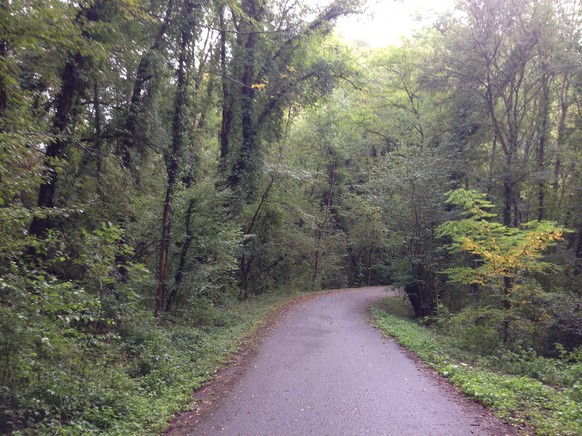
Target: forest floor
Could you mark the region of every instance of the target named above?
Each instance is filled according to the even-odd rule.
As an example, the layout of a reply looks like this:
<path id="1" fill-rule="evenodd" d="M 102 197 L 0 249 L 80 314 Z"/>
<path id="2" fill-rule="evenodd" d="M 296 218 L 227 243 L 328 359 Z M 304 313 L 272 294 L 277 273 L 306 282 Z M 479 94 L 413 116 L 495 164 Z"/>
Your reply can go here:
<path id="1" fill-rule="evenodd" d="M 384 288 L 364 288 L 304 296 L 273 312 L 255 333 L 245 340 L 240 350 L 214 379 L 196 393 L 196 410 L 182 414 L 170 424 L 169 435 L 273 435 L 389 435 L 393 434 L 460 435 L 497 435 L 516 434 L 515 430 L 491 415 L 489 411 L 463 396 L 445 380 L 416 360 L 396 344 L 370 325 L 367 314 L 371 305 L 389 295 Z"/>

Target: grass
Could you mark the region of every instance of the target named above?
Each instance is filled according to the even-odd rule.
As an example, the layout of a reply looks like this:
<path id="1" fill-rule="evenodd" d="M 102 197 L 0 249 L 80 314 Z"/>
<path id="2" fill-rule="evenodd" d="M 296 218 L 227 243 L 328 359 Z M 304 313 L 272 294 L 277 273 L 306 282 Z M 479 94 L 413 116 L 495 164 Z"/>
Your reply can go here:
<path id="1" fill-rule="evenodd" d="M 466 395 L 487 406 L 508 423 L 521 427 L 525 432 L 543 435 L 582 435 L 582 404 L 581 387 L 582 361 L 567 362 L 563 359 L 545 359 L 531 356 L 528 352 L 520 356 L 512 352 L 494 356 L 482 356 L 460 348 L 454 337 L 441 334 L 436 330 L 422 326 L 409 315 L 408 302 L 392 297 L 373 307 L 372 312 L 376 325 L 406 348 L 414 352 L 426 364 L 448 379 Z"/>

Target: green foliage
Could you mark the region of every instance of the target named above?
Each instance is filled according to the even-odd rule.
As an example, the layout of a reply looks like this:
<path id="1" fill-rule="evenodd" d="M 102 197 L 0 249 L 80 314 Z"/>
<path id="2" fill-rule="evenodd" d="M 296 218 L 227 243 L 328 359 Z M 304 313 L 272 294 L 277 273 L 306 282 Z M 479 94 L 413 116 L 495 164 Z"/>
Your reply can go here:
<path id="1" fill-rule="evenodd" d="M 177 194 L 175 209 L 176 218 L 173 224 L 174 231 L 181 237 L 177 237 L 171 252 L 174 258 L 170 265 L 172 271 L 177 271 L 180 257 L 188 236 L 185 230 L 185 220 L 189 218 L 191 246 L 186 256 L 182 282 L 178 286 L 178 302 L 176 310 L 188 318 L 190 312 L 197 309 L 199 299 L 215 301 L 224 293 L 231 291 L 236 287 L 235 279 L 238 266 L 238 258 L 244 238 L 238 223 L 234 221 L 224 221 L 224 216 L 227 212 L 224 206 L 230 192 L 218 192 L 214 189 L 213 180 L 201 180 L 196 186 Z M 192 207 L 188 216 L 188 210 L 190 203 Z M 175 284 L 175 276 L 171 279 Z M 151 218 L 157 220 L 156 215 Z"/>
<path id="2" fill-rule="evenodd" d="M 382 209 L 384 225 L 389 229 L 388 247 L 390 254 L 391 279 L 394 285 L 405 288 L 418 317 L 430 315 L 434 310 L 440 297 L 442 287 L 437 272 L 440 268 L 442 254 L 439 250 L 435 236 L 436 228 L 444 218 L 439 198 L 446 189 L 447 181 L 448 160 L 438 150 L 409 147 L 394 155 L 389 155 L 382 159 L 373 177 L 367 185 L 372 194 L 371 200 Z"/>
<path id="3" fill-rule="evenodd" d="M 132 252 L 120 241 L 123 233 L 118 227 L 108 224 L 90 233 L 82 230 L 86 250 L 73 262 L 85 269 L 82 280 L 65 280 L 55 275 L 72 260 L 60 234 L 54 233 L 42 240 L 26 239 L 30 244 L 22 249 L 33 250 L 38 256 L 33 263 L 24 262 L 28 256 L 21 252 L 20 259 L 3 259 L 4 270 L 0 282 L 0 320 L 3 333 L 0 346 L 3 351 L 3 367 L 0 380 L 4 400 L 0 425 L 4 429 L 30 428 L 38 425 L 40 430 L 74 420 L 81 414 L 95 415 L 96 420 L 105 419 L 101 415 L 123 397 L 124 386 L 115 384 L 116 373 L 100 374 L 102 368 L 112 363 L 108 349 L 113 348 L 118 336 L 109 327 L 122 317 L 120 312 L 131 299 L 132 292 L 127 285 L 121 285 L 117 273 L 120 268 L 132 269 L 137 266 L 119 263 L 117 256 Z M 112 382 L 117 390 L 109 391 Z M 112 304 L 113 294 L 116 298 L 117 305 Z M 85 382 L 96 379 L 95 384 Z"/>
<path id="4" fill-rule="evenodd" d="M 82 327 L 96 320 L 99 304 L 95 299 L 72 283 L 60 282 L 49 276 L 25 276 L 21 273 L 5 275 L 1 280 L 2 294 L 2 303 L 1 307 L 3 366 L 1 383 L 6 401 L 2 415 L 2 427 L 13 427 L 27 426 L 47 416 L 58 416 L 61 404 L 67 402 L 62 393 L 75 392 L 82 380 L 71 375 L 70 370 L 83 363 L 78 359 L 83 354 L 81 345 L 86 337 Z M 63 356 L 77 356 L 73 361 Z"/>
<path id="5" fill-rule="evenodd" d="M 390 281 L 404 288 L 418 315 L 438 315 L 430 321 L 456 338 L 463 350 L 499 358 L 499 366 L 576 390 L 562 381 L 580 374 L 532 355 L 529 349 L 559 357 L 561 344 L 571 353 L 561 361 L 573 360 L 582 336 L 579 308 L 582 217 L 580 209 L 580 118 L 575 102 L 580 101 L 578 17 L 566 10 L 574 3 L 524 0 L 516 3 L 466 1 L 437 27 L 399 45 L 380 50 L 347 47 L 330 33 L 335 17 L 353 12 L 361 1 L 345 0 L 315 5 L 305 1 L 282 3 L 254 0 L 235 2 L 144 0 L 100 1 L 0 0 L 0 319 L 2 432 L 14 429 L 27 433 L 144 433 L 188 402 L 189 391 L 212 373 L 215 364 L 277 290 L 332 288 Z M 155 327 L 150 311 L 159 277 L 176 299 Z M 493 209 L 501 207 L 516 229 L 494 223 Z M 505 328 L 515 353 L 497 354 Z M 31 222 L 47 219 L 49 232 L 30 232 Z M 48 201 L 36 202 L 50 181 L 55 190 Z M 266 300 L 232 303 L 236 293 Z M 447 221 L 452 205 L 465 211 L 461 218 Z M 438 272 L 445 268 L 457 282 L 444 284 Z M 162 244 L 168 255 L 162 275 L 158 266 Z M 448 207 L 443 205 L 444 192 L 461 185 L 467 189 L 452 191 Z M 167 161 L 171 141 L 175 140 L 175 162 Z M 172 206 L 164 223 L 161 212 L 164 202 Z M 185 66 L 183 80 L 175 76 L 178 65 Z M 534 217 L 556 220 L 524 224 Z M 488 191 L 487 197 L 472 191 L 471 186 Z M 564 232 L 565 226 L 578 229 L 576 234 Z M 162 223 L 168 236 L 160 240 Z"/>
<path id="6" fill-rule="evenodd" d="M 548 314 L 543 305 L 535 304 L 544 301 L 544 292 L 536 281 L 532 279 L 532 274 L 542 272 L 554 266 L 542 260 L 543 253 L 558 242 L 563 240 L 565 229 L 554 222 L 536 221 L 523 224 L 520 228 L 510 228 L 499 223 L 488 221 L 496 216 L 488 211 L 494 205 L 485 199 L 485 195 L 469 190 L 459 189 L 448 194 L 447 204 L 460 207 L 464 218 L 445 222 L 438 229 L 437 236 L 450 241 L 446 247 L 452 253 L 467 253 L 471 255 L 473 262 L 466 266 L 449 267 L 445 272 L 452 281 L 485 288 L 485 295 L 477 308 L 469 309 L 451 319 L 453 324 L 464 325 L 469 339 L 469 332 L 482 334 L 491 341 L 486 341 L 486 347 L 490 349 L 495 348 L 494 336 L 497 331 L 503 340 L 503 345 L 509 345 L 509 338 L 514 346 L 520 343 L 530 346 L 539 342 L 539 331 L 547 324 Z M 528 334 L 534 338 L 527 338 Z"/>
<path id="7" fill-rule="evenodd" d="M 499 223 L 487 221 L 496 216 L 486 211 L 494 205 L 485 199 L 485 194 L 459 189 L 448 194 L 447 204 L 460 207 L 467 217 L 459 220 L 448 221 L 439 227 L 437 236 L 441 238 L 451 238 L 448 248 L 451 252 L 466 252 L 478 257 L 480 264 L 477 268 L 465 267 L 449 268 L 446 272 L 452 280 L 467 284 L 492 285 L 501 287 L 501 279 L 516 280 L 525 277 L 529 273 L 542 271 L 551 267 L 551 264 L 541 261 L 544 251 L 563 239 L 564 227 L 548 221 L 534 221 L 523 224 L 521 228 L 510 228 Z"/>
<path id="8" fill-rule="evenodd" d="M 501 329 L 503 324 L 504 316 L 503 310 L 493 307 L 481 307 L 469 306 L 454 314 L 450 314 L 443 310 L 440 311 L 436 318 L 436 323 L 441 327 L 441 331 L 448 332 L 455 337 L 460 347 L 477 353 L 488 354 L 493 354 L 502 347 L 502 338 Z"/>
<path id="9" fill-rule="evenodd" d="M 504 352 L 492 357 L 485 356 L 458 347 L 458 337 L 421 326 L 406 315 L 410 307 L 392 297 L 373 309 L 372 314 L 377 325 L 388 334 L 396 338 L 399 343 L 419 356 L 422 361 L 432 367 L 460 388 L 462 392 L 494 410 L 497 415 L 512 424 L 523 425 L 539 434 L 555 434 L 574 435 L 582 432 L 582 405 L 579 385 L 581 366 L 580 351 L 571 354 L 564 352 L 561 359 L 541 358 L 531 351 L 518 353 Z"/>
<path id="10" fill-rule="evenodd" d="M 234 351 L 239 342 L 269 309 L 286 300 L 289 296 L 278 294 L 241 303 L 229 298 L 222 309 L 208 304 L 206 314 L 194 314 L 189 323 L 169 324 L 161 329 L 154 326 L 150 315 L 134 312 L 131 320 L 126 316 L 117 334 L 92 333 L 78 324 L 86 326 L 96 320 L 87 314 L 92 305 L 98 310 L 98 301 L 87 296 L 82 300 L 81 291 L 47 282 L 44 287 L 46 305 L 51 308 L 50 324 L 48 314 L 29 315 L 24 326 L 20 317 L 13 316 L 15 312 L 4 308 L 1 314 L 3 336 L 0 345 L 3 352 L 2 395 L 9 403 L 2 404 L 1 427 L 3 431 L 21 428 L 28 434 L 44 434 L 57 431 L 66 433 L 143 434 L 153 428 L 162 429 L 170 417 L 191 404 L 191 392 L 211 377 L 222 364 L 227 354 Z M 9 286 L 2 281 L 3 292 Z"/>

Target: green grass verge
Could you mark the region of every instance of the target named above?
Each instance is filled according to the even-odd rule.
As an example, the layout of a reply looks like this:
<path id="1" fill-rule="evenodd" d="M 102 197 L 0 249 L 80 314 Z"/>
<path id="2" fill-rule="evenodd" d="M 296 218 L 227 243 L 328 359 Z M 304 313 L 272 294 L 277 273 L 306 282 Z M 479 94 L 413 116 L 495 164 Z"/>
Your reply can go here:
<path id="1" fill-rule="evenodd" d="M 582 435 L 582 403 L 580 399 L 580 387 L 582 380 L 575 380 L 570 387 L 551 386 L 527 375 L 520 375 L 518 370 L 515 374 L 508 374 L 494 364 L 501 360 L 484 358 L 461 349 L 456 345 L 453 337 L 440 334 L 436 331 L 423 326 L 408 316 L 407 302 L 392 297 L 373 307 L 371 312 L 376 325 L 387 334 L 395 338 L 401 345 L 415 353 L 426 364 L 448 379 L 465 394 L 489 407 L 499 416 L 509 423 L 523 427 L 540 435 Z M 579 374 L 580 364 L 572 364 L 571 373 Z M 552 359 L 547 359 L 547 366 L 559 365 Z"/>

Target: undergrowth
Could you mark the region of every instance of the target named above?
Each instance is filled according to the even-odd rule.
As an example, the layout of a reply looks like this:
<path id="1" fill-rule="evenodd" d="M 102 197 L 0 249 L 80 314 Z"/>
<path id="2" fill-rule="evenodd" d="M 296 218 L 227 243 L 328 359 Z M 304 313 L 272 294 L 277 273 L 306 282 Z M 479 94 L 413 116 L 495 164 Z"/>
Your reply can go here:
<path id="1" fill-rule="evenodd" d="M 408 302 L 395 298 L 389 298 L 373 307 L 372 314 L 377 326 L 394 338 L 404 347 L 416 353 L 420 359 L 458 387 L 463 393 L 489 407 L 508 423 L 519 426 L 540 435 L 582 435 L 582 353 L 568 353 L 563 351 L 560 359 L 550 359 L 537 356 L 532 351 L 510 352 L 499 352 L 494 355 L 482 355 L 459 347 L 454 337 L 441 334 L 436 330 L 421 325 L 409 316 Z"/>
<path id="2" fill-rule="evenodd" d="M 211 304 L 201 308 L 188 319 L 183 314 L 175 320 L 167 320 L 159 327 L 155 327 L 149 314 L 138 317 L 120 328 L 119 334 L 102 340 L 103 344 L 96 343 L 89 347 L 90 353 L 55 353 L 55 360 L 38 375 L 45 380 L 22 394 L 21 410 L 2 410 L 3 414 L 10 413 L 13 420 L 24 419 L 23 413 L 34 408 L 42 413 L 28 422 L 37 422 L 22 427 L 13 434 L 39 435 L 50 434 L 72 435 L 81 434 L 139 435 L 160 433 L 176 413 L 192 407 L 192 392 L 210 379 L 221 366 L 228 355 L 236 350 L 244 336 L 253 330 L 270 310 L 288 300 L 290 295 L 269 294 L 255 297 L 243 302 L 233 301 L 217 308 Z"/>

